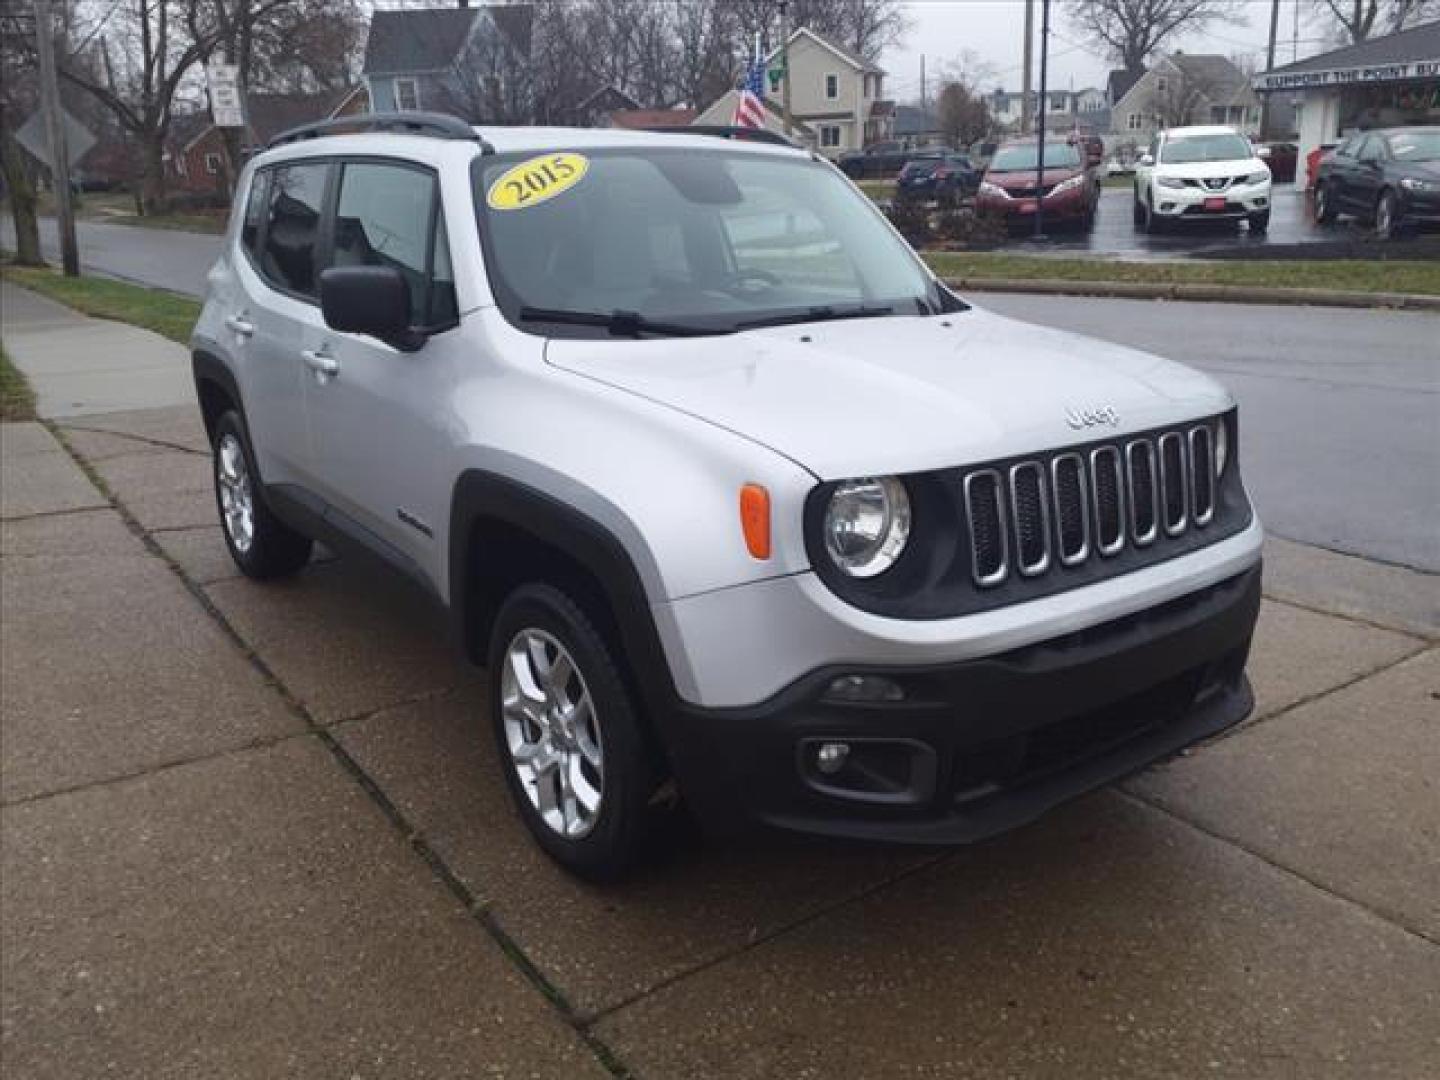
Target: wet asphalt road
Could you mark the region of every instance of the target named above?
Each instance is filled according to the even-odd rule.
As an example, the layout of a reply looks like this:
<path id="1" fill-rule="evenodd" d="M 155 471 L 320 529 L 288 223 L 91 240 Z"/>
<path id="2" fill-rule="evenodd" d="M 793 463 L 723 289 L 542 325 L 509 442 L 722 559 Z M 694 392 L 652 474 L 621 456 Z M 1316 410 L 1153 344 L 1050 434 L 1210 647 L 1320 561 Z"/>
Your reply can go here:
<path id="1" fill-rule="evenodd" d="M 983 294 L 975 298 L 985 307 L 1034 322 L 1069 329 L 1172 357 L 1210 372 L 1233 389 L 1242 407 L 1242 459 L 1264 521 L 1274 534 L 1348 553 L 1440 573 L 1440 316 L 1416 313 Z M 94 270 L 192 295 L 203 295 L 206 274 L 219 249 L 219 238 L 83 221 L 80 226 L 83 265 Z M 1131 228 L 1127 189 L 1109 189 L 1093 239 L 1112 247 L 1145 241 Z M 1278 199 L 1269 243 L 1290 243 L 1303 234 L 1303 198 Z M 1159 237 L 1158 243 L 1183 246 L 1217 242 L 1215 237 L 1179 235 Z M 1218 241 L 1251 242 L 1232 233 Z"/>

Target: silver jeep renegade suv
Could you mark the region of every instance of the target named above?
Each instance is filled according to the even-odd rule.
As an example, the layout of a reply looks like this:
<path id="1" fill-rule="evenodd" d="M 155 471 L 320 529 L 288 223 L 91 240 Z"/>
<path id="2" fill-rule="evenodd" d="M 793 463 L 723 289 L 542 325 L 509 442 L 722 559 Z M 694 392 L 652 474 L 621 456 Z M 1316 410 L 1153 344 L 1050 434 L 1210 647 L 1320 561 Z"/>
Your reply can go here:
<path id="1" fill-rule="evenodd" d="M 995 834 L 1240 721 L 1252 705 L 1244 668 L 1259 604 L 1261 529 L 1239 478 L 1234 400 L 1210 378 L 1157 357 L 997 317 L 952 296 L 848 179 L 815 155 L 752 133 L 651 134 L 553 129 L 472 129 L 451 118 L 407 113 L 334 122 L 289 133 L 249 164 L 193 343 L 194 375 L 213 450 L 218 510 L 234 561 L 254 579 L 291 574 L 306 564 L 313 540 L 395 567 L 444 606 L 464 655 L 489 669 L 489 719 L 518 811 L 544 850 L 580 874 L 611 877 L 632 864 L 673 789 L 703 822 L 896 841 L 956 844 Z"/>

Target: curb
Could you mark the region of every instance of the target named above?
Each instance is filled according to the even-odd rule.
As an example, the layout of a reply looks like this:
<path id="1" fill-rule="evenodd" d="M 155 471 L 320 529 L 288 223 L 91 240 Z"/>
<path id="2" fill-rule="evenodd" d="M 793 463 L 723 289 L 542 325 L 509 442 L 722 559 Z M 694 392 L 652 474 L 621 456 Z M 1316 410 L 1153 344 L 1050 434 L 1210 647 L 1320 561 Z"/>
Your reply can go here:
<path id="1" fill-rule="evenodd" d="M 1440 296 L 1398 293 L 1318 289 L 1300 289 L 1193 283 L 1156 283 L 953 277 L 943 279 L 949 288 L 969 292 L 1004 292 L 1040 295 L 1069 295 L 1108 298 L 1318 306 L 1349 308 L 1375 308 L 1440 312 Z"/>

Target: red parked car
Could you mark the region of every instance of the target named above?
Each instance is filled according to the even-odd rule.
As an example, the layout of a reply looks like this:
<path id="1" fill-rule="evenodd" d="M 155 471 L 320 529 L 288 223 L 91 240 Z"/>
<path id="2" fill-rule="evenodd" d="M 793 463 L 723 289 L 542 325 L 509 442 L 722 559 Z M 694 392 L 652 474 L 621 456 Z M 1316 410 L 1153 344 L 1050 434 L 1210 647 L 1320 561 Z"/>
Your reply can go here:
<path id="1" fill-rule="evenodd" d="M 1086 163 L 1080 147 L 1064 141 L 1046 142 L 1043 155 L 1044 169 L 1039 189 L 1036 183 L 1040 155 L 1037 141 L 1006 142 L 996 151 L 980 184 L 976 199 L 976 212 L 1002 216 L 1009 224 L 1032 220 L 1041 202 L 1046 222 L 1078 224 L 1086 232 L 1093 227 L 1101 187 L 1096 172 Z"/>

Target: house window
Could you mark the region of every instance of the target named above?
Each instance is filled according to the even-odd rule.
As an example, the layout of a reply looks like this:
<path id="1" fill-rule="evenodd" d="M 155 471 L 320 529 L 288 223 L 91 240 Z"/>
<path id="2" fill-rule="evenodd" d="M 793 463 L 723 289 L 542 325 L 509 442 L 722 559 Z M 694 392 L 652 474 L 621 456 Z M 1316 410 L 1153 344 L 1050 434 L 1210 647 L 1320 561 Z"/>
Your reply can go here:
<path id="1" fill-rule="evenodd" d="M 830 100 L 834 100 L 839 98 L 839 74 L 826 74 L 824 78 L 825 92 L 825 97 Z"/>
<path id="2" fill-rule="evenodd" d="M 215 153 L 206 153 L 204 159 L 205 169 L 208 175 L 218 175 L 221 170 L 221 158 L 219 154 Z"/>
<path id="3" fill-rule="evenodd" d="M 396 111 L 418 111 L 420 107 L 418 87 L 418 80 L 411 78 L 396 78 L 394 82 L 395 105 Z"/>
<path id="4" fill-rule="evenodd" d="M 1066 96 L 1062 94 L 1058 95 L 1052 95 L 1051 102 L 1051 112 L 1065 112 L 1067 107 L 1066 102 Z"/>
<path id="5" fill-rule="evenodd" d="M 820 130 L 820 144 L 822 148 L 838 148 L 841 144 L 841 127 L 837 125 L 821 125 Z"/>
<path id="6" fill-rule="evenodd" d="M 1144 129 L 1144 118 L 1143 114 L 1135 113 L 1127 114 L 1127 129 L 1132 131 Z"/>

